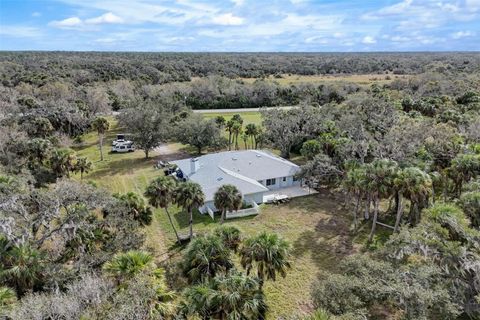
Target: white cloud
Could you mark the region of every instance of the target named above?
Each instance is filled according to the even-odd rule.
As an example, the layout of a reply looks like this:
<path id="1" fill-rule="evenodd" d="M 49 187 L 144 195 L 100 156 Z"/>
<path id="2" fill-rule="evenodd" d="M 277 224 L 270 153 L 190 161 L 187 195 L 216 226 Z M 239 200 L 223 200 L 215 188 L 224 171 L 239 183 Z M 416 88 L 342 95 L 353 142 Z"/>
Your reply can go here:
<path id="1" fill-rule="evenodd" d="M 459 39 L 469 37 L 475 36 L 475 33 L 470 31 L 457 31 L 459 32 L 452 33 L 451 36 L 454 39 Z"/>
<path id="2" fill-rule="evenodd" d="M 195 40 L 195 38 L 190 36 L 186 37 L 181 36 L 179 37 L 175 37 L 163 38 L 164 41 L 168 43 L 175 43 L 179 44 L 191 42 L 191 41 Z"/>
<path id="3" fill-rule="evenodd" d="M 107 12 L 107 13 L 97 17 L 85 20 L 85 23 L 90 24 L 119 24 L 124 22 L 124 20 L 120 17 L 116 15 L 111 12 Z"/>
<path id="4" fill-rule="evenodd" d="M 0 35 L 11 37 L 22 38 L 32 38 L 40 36 L 42 34 L 40 30 L 36 28 L 32 27 L 24 26 L 12 26 L 2 25 L 0 29 Z"/>
<path id="5" fill-rule="evenodd" d="M 370 36 L 366 36 L 362 39 L 362 43 L 367 44 L 373 44 L 377 43 L 376 39 L 374 37 Z"/>
<path id="6" fill-rule="evenodd" d="M 60 28 L 71 28 L 78 27 L 82 25 L 82 21 L 80 18 L 76 17 L 71 17 L 63 20 L 57 21 L 53 21 L 49 23 L 49 25 Z"/>
<path id="7" fill-rule="evenodd" d="M 87 19 L 83 20 L 78 17 L 73 17 L 67 18 L 63 20 L 50 22 L 49 25 L 55 27 L 65 29 L 89 29 L 85 27 L 96 25 L 107 24 L 119 24 L 124 23 L 124 20 L 120 17 L 116 15 L 111 12 L 108 12 L 104 14 L 97 17 Z"/>
<path id="8" fill-rule="evenodd" d="M 245 0 L 231 0 L 232 4 L 233 2 L 235 6 L 242 6 L 245 2 Z"/>
<path id="9" fill-rule="evenodd" d="M 328 44 L 329 42 L 327 38 L 316 36 L 312 36 L 314 37 L 309 37 L 305 39 L 305 43 L 314 44 Z"/>
<path id="10" fill-rule="evenodd" d="M 408 37 L 402 36 L 394 36 L 390 38 L 391 41 L 396 42 L 407 42 L 412 40 Z"/>
<path id="11" fill-rule="evenodd" d="M 33 12 L 32 15 L 32 17 L 40 17 L 41 15 L 41 13 L 39 12 Z"/>
<path id="12" fill-rule="evenodd" d="M 396 30 L 403 31 L 422 30 L 426 28 L 431 29 L 450 24 L 453 21 L 472 21 L 479 17 L 480 9 L 480 0 L 467 0 L 463 1 L 449 0 L 440 1 L 436 0 L 403 0 L 403 1 L 366 13 L 360 17 L 365 20 L 385 20 L 385 24 L 393 25 Z"/>
<path id="13" fill-rule="evenodd" d="M 244 19 L 240 17 L 235 16 L 231 13 L 226 13 L 212 18 L 212 22 L 215 24 L 222 25 L 231 25 L 233 26 L 238 25 L 242 25 L 244 21 Z"/>
<path id="14" fill-rule="evenodd" d="M 113 44 L 119 41 L 117 40 L 119 39 L 114 38 L 110 38 L 106 37 L 108 38 L 99 38 L 93 41 L 97 42 L 95 43 L 106 44 Z"/>
<path id="15" fill-rule="evenodd" d="M 465 0 L 465 5 L 468 10 L 471 11 L 475 12 L 480 10 L 480 0 Z"/>

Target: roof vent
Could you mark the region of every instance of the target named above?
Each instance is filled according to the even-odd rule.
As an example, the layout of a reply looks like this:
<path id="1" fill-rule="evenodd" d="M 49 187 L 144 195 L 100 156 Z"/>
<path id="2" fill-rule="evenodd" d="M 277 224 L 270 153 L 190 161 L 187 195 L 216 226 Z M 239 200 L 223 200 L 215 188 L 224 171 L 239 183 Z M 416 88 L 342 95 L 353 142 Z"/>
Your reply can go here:
<path id="1" fill-rule="evenodd" d="M 257 154 L 256 157 L 260 158 L 262 156 L 259 154 Z"/>
<path id="2" fill-rule="evenodd" d="M 223 180 L 223 177 L 219 177 L 218 176 L 217 181 L 219 181 Z"/>
<path id="3" fill-rule="evenodd" d="M 232 157 L 232 160 L 237 161 L 235 160 L 239 160 L 235 157 Z"/>

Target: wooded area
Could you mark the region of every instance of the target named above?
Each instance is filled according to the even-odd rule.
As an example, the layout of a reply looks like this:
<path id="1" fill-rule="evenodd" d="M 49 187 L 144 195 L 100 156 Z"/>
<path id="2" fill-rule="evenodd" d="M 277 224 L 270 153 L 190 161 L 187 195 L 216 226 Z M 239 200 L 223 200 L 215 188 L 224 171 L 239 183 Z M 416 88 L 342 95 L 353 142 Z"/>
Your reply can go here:
<path id="1" fill-rule="evenodd" d="M 265 54 L 255 53 L 132 53 L 0 52 L 0 315 L 13 319 L 265 319 L 273 314 L 296 319 L 478 319 L 480 310 L 480 53 Z M 187 156 L 218 151 L 246 149 L 268 149 L 301 165 L 300 180 L 321 193 L 278 208 L 287 220 L 290 209 L 299 221 L 317 208 L 334 200 L 349 222 L 347 230 L 325 220 L 301 227 L 329 228 L 333 237 L 349 238 L 350 252 L 343 249 L 328 256 L 335 268 L 323 269 L 320 262 L 309 276 L 315 278 L 311 288 L 303 288 L 305 302 L 286 315 L 278 312 L 283 302 L 269 292 L 282 278 L 301 281 L 296 261 L 302 245 L 311 248 L 324 240 L 317 234 L 304 243 L 288 243 L 288 227 L 283 225 L 278 234 L 264 230 L 256 221 L 245 220 L 241 231 L 233 221 L 221 226 L 198 217 L 205 196 L 197 183 L 176 181 L 159 170 L 124 193 L 113 193 L 106 180 L 131 168 L 152 168 L 151 157 L 159 161 L 159 146 L 178 146 Z M 113 128 L 127 133 L 143 156 L 127 162 L 106 162 Z M 233 211 L 242 206 L 242 196 L 233 185 L 217 190 L 218 209 Z M 191 112 L 195 109 L 228 109 L 262 107 L 257 122 L 239 114 L 207 116 Z M 340 81 L 282 83 L 274 80 L 290 75 L 339 75 Z M 341 74 L 377 74 L 388 78 L 387 82 L 364 85 L 342 79 Z M 168 254 L 160 256 L 148 246 L 154 225 Z M 250 233 L 253 224 L 259 233 Z M 84 150 L 94 150 L 95 158 Z M 294 106 L 286 110 L 275 106 Z"/>

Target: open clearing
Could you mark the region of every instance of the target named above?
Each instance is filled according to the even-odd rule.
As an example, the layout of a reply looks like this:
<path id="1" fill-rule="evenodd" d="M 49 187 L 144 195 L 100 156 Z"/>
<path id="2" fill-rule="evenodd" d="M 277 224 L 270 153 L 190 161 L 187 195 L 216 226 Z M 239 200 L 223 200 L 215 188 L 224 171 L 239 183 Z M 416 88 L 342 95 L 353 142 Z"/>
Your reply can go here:
<path id="1" fill-rule="evenodd" d="M 272 76 L 267 77 L 266 80 L 276 82 L 282 85 L 289 85 L 303 83 L 315 83 L 322 84 L 341 82 L 349 82 L 364 86 L 365 85 L 370 85 L 374 83 L 381 84 L 386 84 L 398 79 L 407 79 L 413 77 L 410 75 L 376 74 L 356 74 L 348 75 L 350 74 L 336 75 L 314 75 L 310 76 L 306 75 L 288 75 L 284 74 L 279 78 Z M 252 83 L 259 79 L 253 78 L 242 78 L 242 80 L 248 83 Z"/>
<path id="2" fill-rule="evenodd" d="M 352 237 L 349 232 L 350 220 L 348 215 L 340 205 L 341 201 L 329 193 L 322 193 L 304 197 L 292 199 L 290 203 L 281 205 L 261 205 L 261 212 L 258 216 L 227 220 L 225 225 L 233 225 L 239 228 L 245 236 L 255 235 L 263 231 L 277 233 L 287 240 L 292 246 L 292 268 L 284 279 L 279 277 L 276 282 L 266 282 L 265 291 L 269 308 L 268 319 L 276 319 L 312 311 L 310 296 L 311 284 L 326 271 L 333 271 L 340 260 L 345 256 L 357 251 L 364 238 L 364 233 L 358 238 Z M 219 225 L 219 217 L 213 222 L 210 216 L 204 216 L 196 214 L 194 220 L 194 232 L 198 234 L 207 233 Z M 174 242 L 174 235 L 164 212 L 159 212 L 156 216 L 155 222 L 166 234 L 170 242 Z M 181 234 L 188 234 L 188 216 L 174 208 L 174 221 Z"/>
<path id="3" fill-rule="evenodd" d="M 275 282 L 266 282 L 265 291 L 269 308 L 268 319 L 276 319 L 310 311 L 312 310 L 310 295 L 311 285 L 323 272 L 333 270 L 343 257 L 356 251 L 364 239 L 365 232 L 361 232 L 358 238 L 352 237 L 349 232 L 350 216 L 340 205 L 342 201 L 329 193 L 323 192 L 318 194 L 305 197 L 292 199 L 291 203 L 280 205 L 261 205 L 262 211 L 258 216 L 232 220 L 225 222 L 241 229 L 244 236 L 254 235 L 262 231 L 274 232 L 288 240 L 293 249 L 292 268 L 284 279 L 280 278 Z M 110 144 L 116 134 L 121 132 L 115 121 L 111 120 L 111 129 L 105 137 L 105 160 L 101 163 L 98 149 L 96 132 L 84 135 L 84 143 L 75 148 L 79 156 L 87 156 L 94 164 L 93 170 L 84 177 L 84 181 L 90 181 L 113 192 L 123 193 L 131 191 L 143 194 L 146 186 L 152 179 L 164 173 L 160 170 L 154 169 L 153 165 L 158 159 L 169 160 L 174 158 L 187 156 L 180 144 L 168 144 L 170 154 L 164 155 L 153 152 L 151 159 L 144 159 L 143 151 L 123 154 L 109 154 Z M 158 263 L 173 261 L 179 258 L 178 248 L 174 247 L 174 234 L 163 210 L 154 210 L 154 219 L 152 224 L 146 228 L 146 240 L 145 247 L 152 251 Z M 218 220 L 214 221 L 208 216 L 194 214 L 194 231 L 198 234 L 209 232 L 219 225 Z M 188 233 L 188 223 L 187 214 L 173 206 L 170 210 L 174 217 L 174 222 L 183 234 Z M 259 113 L 250 115 L 250 120 L 259 119 Z M 249 123 L 246 117 L 245 123 Z"/>
<path id="4" fill-rule="evenodd" d="M 260 125 L 262 121 L 261 117 L 261 113 L 258 111 L 241 112 L 231 111 L 218 111 L 220 112 L 216 112 L 202 113 L 202 114 L 204 118 L 209 119 L 215 118 L 218 116 L 223 116 L 226 120 L 226 121 L 230 120 L 233 116 L 235 114 L 240 114 L 244 121 L 243 123 L 243 127 L 248 124 L 250 123 L 254 123 L 255 124 Z"/>

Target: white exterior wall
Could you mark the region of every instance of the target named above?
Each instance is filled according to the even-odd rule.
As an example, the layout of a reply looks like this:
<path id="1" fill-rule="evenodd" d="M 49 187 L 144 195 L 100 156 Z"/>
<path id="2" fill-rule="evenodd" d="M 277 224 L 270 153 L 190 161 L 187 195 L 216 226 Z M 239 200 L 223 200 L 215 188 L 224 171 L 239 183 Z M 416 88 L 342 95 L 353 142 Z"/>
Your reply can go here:
<path id="1" fill-rule="evenodd" d="M 205 214 L 207 211 L 207 207 L 214 212 L 216 211 L 216 209 L 214 205 L 213 201 L 209 201 L 205 202 L 203 206 L 199 208 L 199 210 L 200 212 Z"/>
<path id="2" fill-rule="evenodd" d="M 275 185 L 271 185 L 267 186 L 266 184 L 266 180 L 257 181 L 260 183 L 264 186 L 268 188 L 270 190 L 275 190 L 288 187 L 300 185 L 300 180 L 296 181 L 293 180 L 293 176 L 286 176 L 286 181 L 282 181 L 284 177 L 275 177 L 276 181 Z"/>
<path id="3" fill-rule="evenodd" d="M 253 201 L 258 204 L 262 203 L 263 201 L 263 192 L 259 192 L 261 193 L 256 193 L 245 195 L 244 196 L 244 200 L 246 203 L 250 203 Z M 217 210 L 214 205 L 213 199 L 212 201 L 208 201 L 201 207 L 199 209 L 200 212 L 205 213 L 207 212 L 207 207 L 211 209 L 214 212 L 218 211 Z"/>
<path id="4" fill-rule="evenodd" d="M 263 201 L 263 192 L 259 192 L 261 193 L 257 193 L 249 194 L 244 196 L 244 200 L 248 203 L 250 203 L 253 201 L 258 204 L 262 203 Z"/>

